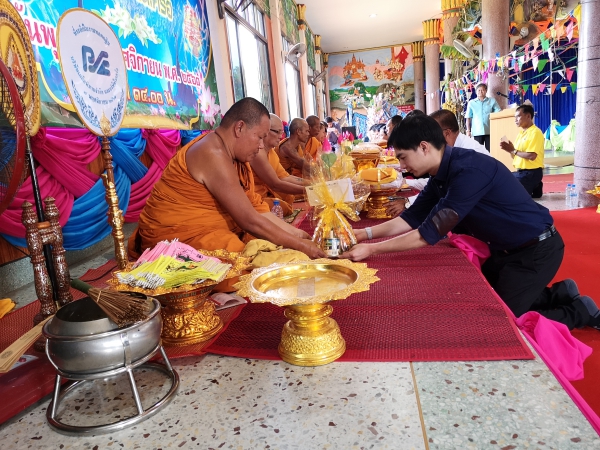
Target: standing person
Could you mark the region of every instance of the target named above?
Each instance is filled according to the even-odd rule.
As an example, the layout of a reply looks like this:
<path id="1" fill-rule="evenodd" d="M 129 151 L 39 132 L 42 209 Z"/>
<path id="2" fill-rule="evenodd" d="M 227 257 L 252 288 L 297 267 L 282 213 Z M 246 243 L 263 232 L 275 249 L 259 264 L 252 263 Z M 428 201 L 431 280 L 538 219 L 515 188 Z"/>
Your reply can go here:
<path id="1" fill-rule="evenodd" d="M 534 114 L 534 110 L 532 106 L 528 104 L 523 104 L 516 109 L 515 116 L 515 123 L 521 130 L 517 136 L 514 144 L 510 141 L 501 141 L 499 146 L 513 156 L 513 166 L 518 170 L 513 174 L 525 188 L 528 193 L 534 198 L 540 198 L 543 193 L 543 184 L 542 180 L 543 176 L 544 158 L 544 136 L 542 132 L 533 122 Z"/>
<path id="2" fill-rule="evenodd" d="M 490 113 L 502 111 L 500 107 L 495 99 L 486 97 L 488 89 L 486 83 L 479 83 L 476 87 L 477 98 L 469 101 L 467 108 L 466 114 L 467 136 L 471 136 L 486 148 L 489 153 L 490 150 Z"/>
<path id="3" fill-rule="evenodd" d="M 334 122 L 332 117 L 326 117 L 327 129 L 327 138 L 333 148 L 338 142 L 339 135 L 341 134 L 341 130 L 339 127 L 339 125 Z"/>
<path id="4" fill-rule="evenodd" d="M 341 256 L 357 261 L 382 253 L 405 251 L 436 244 L 458 225 L 489 246 L 491 255 L 482 267 L 482 272 L 495 291 L 517 317 L 529 311 L 536 311 L 549 319 L 563 323 L 569 327 L 599 326 L 600 315 L 592 299 L 580 295 L 574 280 L 561 281 L 547 287 L 557 272 L 563 259 L 564 245 L 562 238 L 554 226 L 552 217 L 547 209 L 533 201 L 506 167 L 496 159 L 468 150 L 447 146 L 440 126 L 432 117 L 421 115 L 406 118 L 393 130 L 390 140 L 403 167 L 418 176 L 428 173 L 432 178 L 411 207 L 396 218 L 374 227 L 354 231 L 358 241 L 395 236 L 388 240 L 371 244 L 358 244 Z"/>

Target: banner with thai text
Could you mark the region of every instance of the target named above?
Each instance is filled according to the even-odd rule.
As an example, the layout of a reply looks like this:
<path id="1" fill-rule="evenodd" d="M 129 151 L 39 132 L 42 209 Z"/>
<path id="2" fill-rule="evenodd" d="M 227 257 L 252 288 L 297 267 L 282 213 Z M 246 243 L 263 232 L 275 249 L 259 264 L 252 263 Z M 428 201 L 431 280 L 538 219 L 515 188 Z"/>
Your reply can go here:
<path id="1" fill-rule="evenodd" d="M 213 65 L 208 21 L 205 0 L 64 0 L 24 1 L 11 0 L 13 4 L 22 17 L 30 36 L 36 58 L 42 108 L 42 126 L 82 127 L 81 122 L 71 102 L 62 77 L 57 48 L 56 29 L 60 16 L 69 9 L 79 7 L 93 12 L 109 23 L 119 38 L 127 70 L 128 86 L 126 115 L 122 127 L 130 128 L 212 129 L 220 120 L 216 79 Z"/>

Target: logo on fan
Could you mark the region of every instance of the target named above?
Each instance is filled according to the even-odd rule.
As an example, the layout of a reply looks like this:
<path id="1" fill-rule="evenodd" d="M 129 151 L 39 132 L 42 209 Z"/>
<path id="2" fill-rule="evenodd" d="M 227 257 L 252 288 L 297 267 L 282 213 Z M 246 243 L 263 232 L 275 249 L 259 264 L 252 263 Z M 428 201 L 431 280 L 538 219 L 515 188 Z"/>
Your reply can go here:
<path id="1" fill-rule="evenodd" d="M 82 52 L 83 70 L 92 73 L 96 73 L 99 75 L 108 76 L 112 75 L 109 69 L 111 63 L 107 60 L 109 54 L 105 51 L 100 52 L 97 59 L 95 58 L 95 54 L 93 49 L 87 46 L 82 46 L 81 48 Z"/>

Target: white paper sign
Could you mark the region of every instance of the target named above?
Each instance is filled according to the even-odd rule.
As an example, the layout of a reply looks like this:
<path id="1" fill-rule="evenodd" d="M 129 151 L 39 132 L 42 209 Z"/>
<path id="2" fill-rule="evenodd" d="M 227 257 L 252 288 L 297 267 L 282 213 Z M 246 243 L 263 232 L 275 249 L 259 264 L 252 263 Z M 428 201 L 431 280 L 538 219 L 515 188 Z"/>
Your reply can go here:
<path id="1" fill-rule="evenodd" d="M 341 179 L 327 182 L 324 184 L 326 184 L 335 202 L 343 201 L 344 202 L 353 202 L 355 199 L 352 187 L 352 183 L 350 178 Z M 307 193 L 307 198 L 310 206 L 318 206 L 323 205 L 315 193 L 314 186 L 307 186 L 305 189 Z"/>
<path id="2" fill-rule="evenodd" d="M 57 29 L 59 57 L 63 76 L 72 103 L 87 128 L 98 136 L 111 136 L 117 133 L 124 117 L 127 99 L 127 80 L 125 64 L 120 43 L 112 28 L 102 19 L 90 11 L 77 8 L 66 11 L 60 18 Z"/>

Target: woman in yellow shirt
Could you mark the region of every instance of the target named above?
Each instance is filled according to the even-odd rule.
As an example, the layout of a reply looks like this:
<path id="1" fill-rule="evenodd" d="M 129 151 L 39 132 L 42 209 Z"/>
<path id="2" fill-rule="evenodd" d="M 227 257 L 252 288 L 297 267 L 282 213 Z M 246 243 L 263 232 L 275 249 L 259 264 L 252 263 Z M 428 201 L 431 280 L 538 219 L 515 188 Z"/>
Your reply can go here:
<path id="1" fill-rule="evenodd" d="M 543 182 L 542 184 L 544 161 L 544 137 L 542 132 L 533 122 L 534 114 L 534 110 L 532 106 L 528 104 L 524 104 L 517 108 L 515 115 L 515 124 L 522 129 L 517 136 L 515 143 L 502 141 L 499 146 L 504 150 L 510 153 L 513 157 L 513 166 L 518 170 L 513 173 L 533 198 L 541 198 L 543 191 Z"/>

